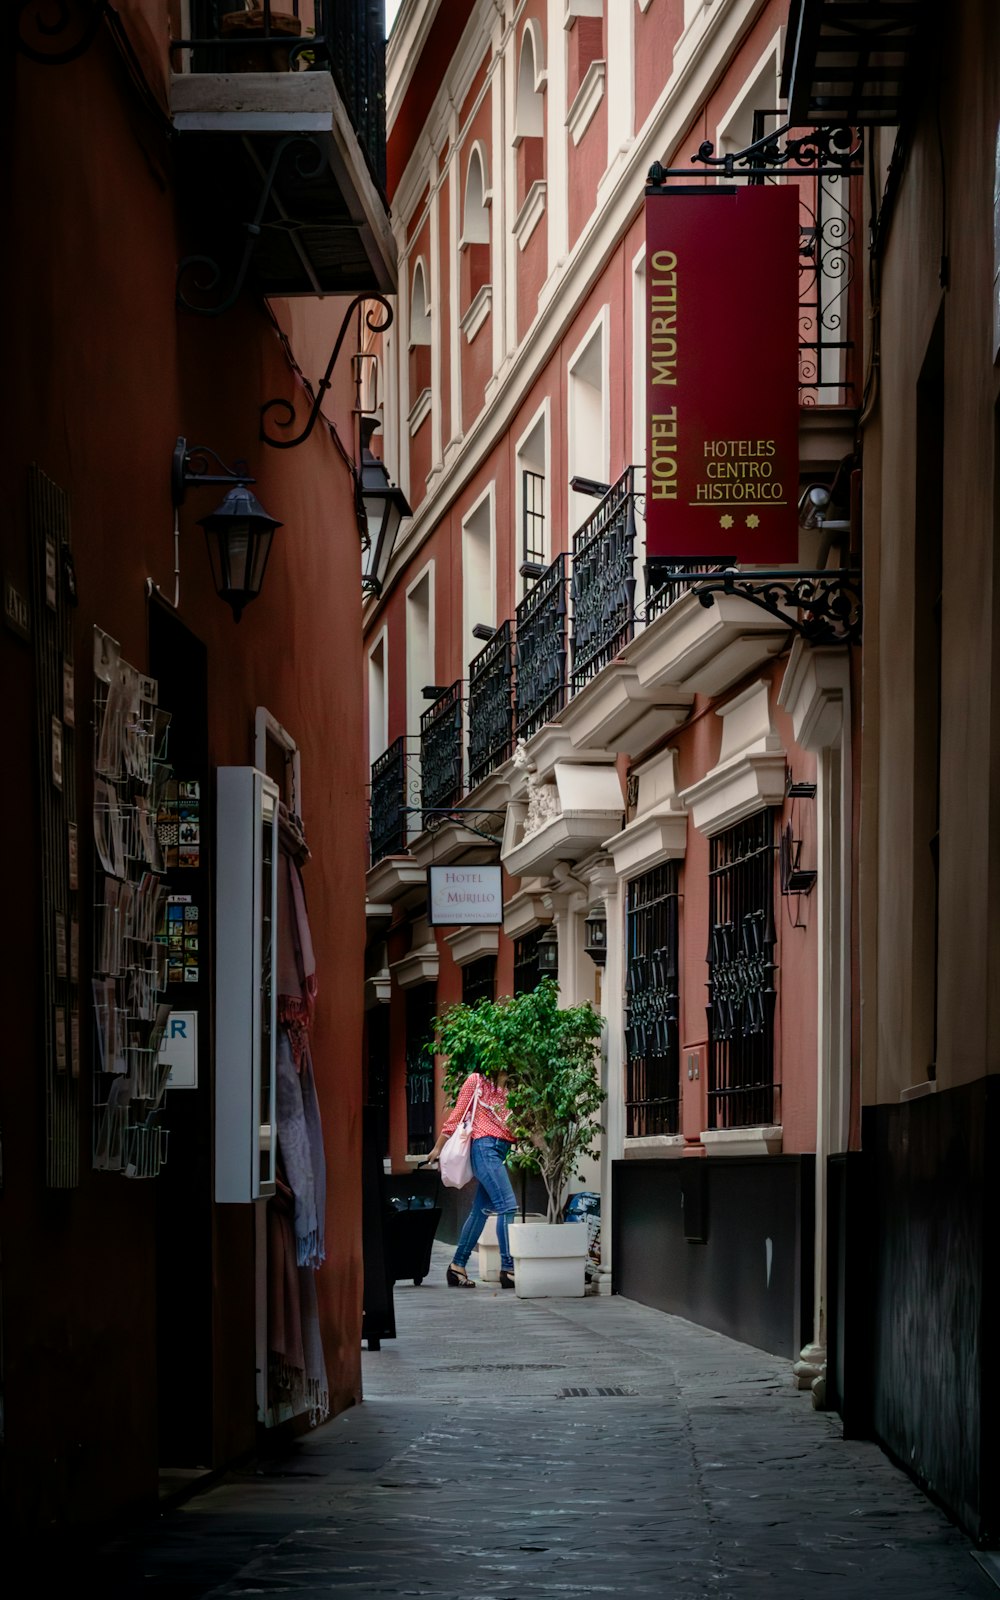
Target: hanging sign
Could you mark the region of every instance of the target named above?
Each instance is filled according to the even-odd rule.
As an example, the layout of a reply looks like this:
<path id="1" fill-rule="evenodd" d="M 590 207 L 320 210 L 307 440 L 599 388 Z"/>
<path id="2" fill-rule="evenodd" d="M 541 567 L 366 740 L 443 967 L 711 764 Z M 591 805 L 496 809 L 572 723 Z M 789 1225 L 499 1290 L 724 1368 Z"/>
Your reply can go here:
<path id="1" fill-rule="evenodd" d="M 717 189 L 646 191 L 647 364 L 647 556 L 767 564 L 798 560 L 798 296 L 799 224 L 796 184 Z"/>
<path id="2" fill-rule="evenodd" d="M 437 926 L 482 924 L 501 925 L 503 917 L 501 866 L 480 865 L 471 867 L 430 866 L 428 870 L 428 919 L 430 924 Z"/>

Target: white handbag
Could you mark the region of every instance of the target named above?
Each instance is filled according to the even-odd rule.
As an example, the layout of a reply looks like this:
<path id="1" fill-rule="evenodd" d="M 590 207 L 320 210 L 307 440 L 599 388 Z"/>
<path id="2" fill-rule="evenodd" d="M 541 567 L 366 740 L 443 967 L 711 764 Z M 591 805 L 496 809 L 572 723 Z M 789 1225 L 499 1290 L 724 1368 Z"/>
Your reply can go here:
<path id="1" fill-rule="evenodd" d="M 480 1094 L 481 1083 L 477 1083 L 472 1102 L 463 1119 L 442 1147 L 439 1157 L 439 1171 L 442 1184 L 447 1187 L 463 1188 L 473 1177 L 471 1154 L 472 1130 Z"/>

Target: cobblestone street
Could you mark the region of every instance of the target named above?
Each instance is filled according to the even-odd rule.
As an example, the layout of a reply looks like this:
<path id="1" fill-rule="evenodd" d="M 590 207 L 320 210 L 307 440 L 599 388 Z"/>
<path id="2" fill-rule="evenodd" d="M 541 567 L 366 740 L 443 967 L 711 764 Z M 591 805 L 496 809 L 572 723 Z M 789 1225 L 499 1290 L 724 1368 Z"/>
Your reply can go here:
<path id="1" fill-rule="evenodd" d="M 436 1246 L 432 1275 L 422 1287 L 396 1286 L 398 1339 L 365 1356 L 366 1403 L 302 1440 L 283 1459 L 226 1480 L 166 1515 L 157 1526 L 102 1551 L 99 1566 L 104 1593 L 182 1597 L 292 1594 L 298 1598 L 433 1595 L 439 1600 L 502 1600 L 609 1595 L 696 1600 L 856 1597 L 915 1600 L 996 1595 L 964 1537 L 872 1444 L 843 1442 L 836 1417 L 817 1415 L 790 1383 L 787 1363 L 620 1298 L 523 1302 L 483 1284 L 468 1294 L 448 1292 L 442 1278 L 447 1251 Z"/>

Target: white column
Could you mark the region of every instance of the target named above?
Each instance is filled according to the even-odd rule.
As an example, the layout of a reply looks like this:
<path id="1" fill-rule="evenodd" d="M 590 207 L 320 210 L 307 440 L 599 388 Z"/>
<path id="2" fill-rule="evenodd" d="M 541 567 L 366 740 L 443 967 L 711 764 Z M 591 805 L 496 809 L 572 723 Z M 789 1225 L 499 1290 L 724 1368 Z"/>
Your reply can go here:
<path id="1" fill-rule="evenodd" d="M 431 342 L 431 386 L 432 394 L 431 425 L 432 429 L 431 460 L 432 471 L 441 462 L 443 445 L 442 435 L 444 424 L 440 405 L 441 387 L 443 323 L 441 281 L 440 216 L 440 191 L 437 179 L 437 157 L 432 147 L 429 156 L 426 171 L 430 194 L 429 215 L 430 244 L 429 249 L 430 291 L 432 307 Z"/>
<path id="2" fill-rule="evenodd" d="M 635 6 L 631 0 L 624 6 L 609 0 L 606 29 L 607 47 L 607 74 L 606 93 L 608 142 L 607 163 L 608 169 L 617 168 L 619 156 L 626 154 L 634 139 L 635 94 L 634 90 L 635 74 L 634 48 L 635 40 Z"/>
<path id="3" fill-rule="evenodd" d="M 512 142 L 515 128 L 517 77 L 517 31 L 512 25 L 507 32 L 503 65 L 505 77 L 503 145 L 494 152 L 499 174 L 502 163 L 505 211 L 504 243 L 506 288 L 503 309 L 504 331 L 504 361 L 514 354 L 517 347 L 517 266 L 519 253 L 513 231 L 513 224 L 517 214 L 517 190 L 516 153 Z M 498 314 L 494 301 L 494 315 Z"/>
<path id="4" fill-rule="evenodd" d="M 450 120 L 448 166 L 449 266 L 449 303 L 448 307 L 450 374 L 451 380 L 449 446 L 462 438 L 460 319 L 460 268 L 458 254 L 458 242 L 460 234 L 460 209 L 461 201 L 459 175 L 460 165 L 456 145 L 459 123 L 457 110 L 453 110 Z"/>
<path id="5" fill-rule="evenodd" d="M 547 16 L 546 156 L 546 211 L 548 234 L 548 277 L 540 298 L 544 301 L 549 297 L 549 286 L 559 271 L 568 253 L 568 161 L 566 120 L 567 106 L 567 55 L 565 33 L 565 0 L 548 0 Z"/>
<path id="6" fill-rule="evenodd" d="M 606 1021 L 605 1044 L 604 1086 L 606 1097 L 602 1118 L 605 1130 L 602 1141 L 601 1222 L 601 1285 L 610 1292 L 612 1261 L 612 1164 L 623 1158 L 625 1127 L 624 1087 L 624 1011 L 625 955 L 623 898 L 621 880 L 611 875 L 604 877 L 601 888 L 607 921 L 607 953 L 602 990 L 602 1010 Z"/>
<path id="7" fill-rule="evenodd" d="M 492 195 L 490 223 L 492 303 L 491 325 L 492 339 L 492 376 L 499 372 L 505 356 L 505 308 L 507 277 L 507 240 L 505 135 L 506 123 L 505 91 L 506 63 L 502 53 L 503 33 L 502 17 L 494 20 L 492 41 L 495 64 L 490 83 L 491 129 L 490 173 L 489 180 Z"/>
<path id="8" fill-rule="evenodd" d="M 401 253 L 399 265 L 399 289 L 396 302 L 397 313 L 392 331 L 395 336 L 397 416 L 398 459 L 396 463 L 396 482 L 409 498 L 411 483 L 408 417 L 411 401 L 409 390 L 409 356 L 410 284 L 411 262 L 408 254 Z"/>

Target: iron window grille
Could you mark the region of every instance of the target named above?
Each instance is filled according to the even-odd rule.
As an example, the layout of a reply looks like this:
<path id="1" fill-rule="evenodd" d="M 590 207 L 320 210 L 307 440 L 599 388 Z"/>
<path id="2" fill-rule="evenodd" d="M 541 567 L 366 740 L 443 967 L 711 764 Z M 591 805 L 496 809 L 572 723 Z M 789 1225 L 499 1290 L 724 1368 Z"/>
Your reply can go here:
<path id="1" fill-rule="evenodd" d="M 775 933 L 773 910 L 775 863 L 775 811 L 769 808 L 711 839 L 710 856 L 709 1007 L 708 1113 L 710 1129 L 771 1125 L 780 1122 L 780 1088 L 774 1083 Z"/>
<path id="2" fill-rule="evenodd" d="M 626 906 L 625 1084 L 626 1136 L 639 1137 L 676 1134 L 679 1130 L 680 1082 L 679 1070 L 678 931 L 678 864 L 670 860 L 629 883 Z"/>
<path id="3" fill-rule="evenodd" d="M 539 926 L 516 940 L 514 947 L 513 990 L 515 995 L 532 992 L 537 987 L 541 977 L 538 953 L 538 946 L 545 927 Z"/>
<path id="4" fill-rule="evenodd" d="M 522 476 L 522 559 L 525 563 L 544 564 L 546 560 L 545 546 L 544 475 L 528 469 L 523 469 Z"/>
<path id="5" fill-rule="evenodd" d="M 457 680 L 421 716 L 420 739 L 421 806 L 426 810 L 456 806 L 460 800 L 462 793 L 463 732 L 462 727 L 462 680 Z"/>
<path id="6" fill-rule="evenodd" d="M 567 693 L 567 617 L 568 605 L 567 556 L 564 552 L 556 558 L 516 609 L 515 735 L 519 739 L 528 739 L 565 707 Z"/>
<path id="7" fill-rule="evenodd" d="M 468 786 L 471 791 L 511 755 L 513 747 L 513 648 L 511 623 L 506 621 L 497 629 L 489 643 L 471 661 L 469 669 L 468 702 Z"/>
<path id="8" fill-rule="evenodd" d="M 433 1022 L 437 1009 L 436 984 L 422 984 L 406 991 L 406 1084 L 407 1152 L 411 1155 L 423 1156 L 433 1147 L 435 1128 L 434 1081 L 433 1063 L 424 1048 L 434 1037 Z"/>
<path id="9" fill-rule="evenodd" d="M 495 956 L 489 955 L 468 963 L 462 967 L 462 1001 L 472 1006 L 482 999 L 493 1001 L 496 997 L 496 974 L 497 960 Z"/>

